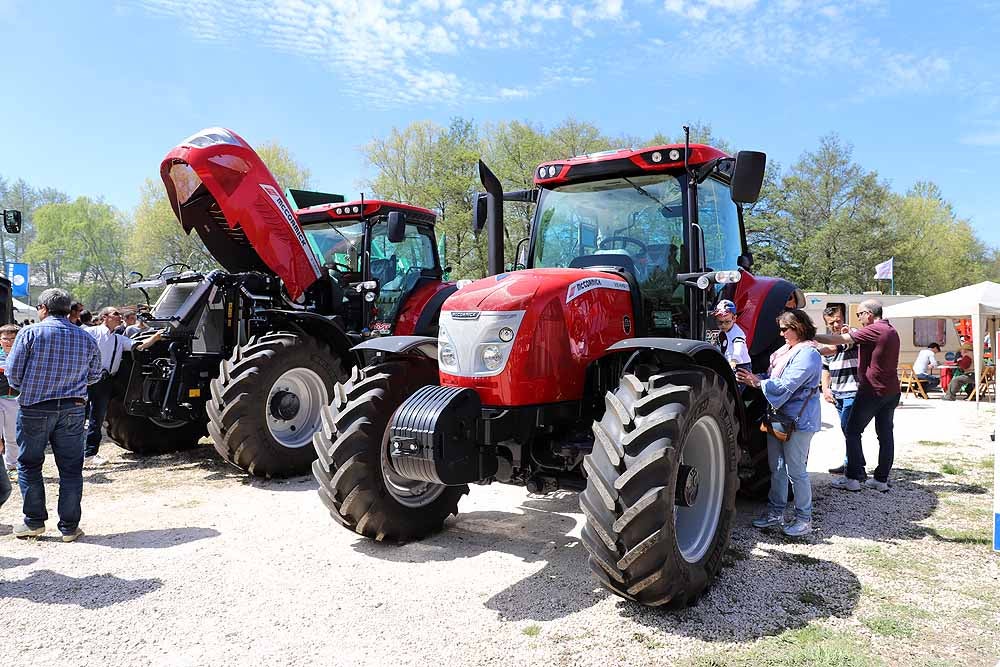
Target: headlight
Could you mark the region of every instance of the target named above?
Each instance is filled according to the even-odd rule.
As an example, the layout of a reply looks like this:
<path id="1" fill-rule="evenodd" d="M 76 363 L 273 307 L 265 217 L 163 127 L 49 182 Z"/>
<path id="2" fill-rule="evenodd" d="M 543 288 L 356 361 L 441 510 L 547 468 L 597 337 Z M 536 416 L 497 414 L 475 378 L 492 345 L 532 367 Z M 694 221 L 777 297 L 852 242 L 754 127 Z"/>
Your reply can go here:
<path id="1" fill-rule="evenodd" d="M 453 368 L 457 368 L 458 364 L 457 357 L 453 345 L 449 343 L 444 343 L 439 346 L 438 356 L 440 365 Z"/>
<path id="2" fill-rule="evenodd" d="M 496 370 L 501 367 L 503 360 L 503 355 L 500 347 L 496 345 L 486 345 L 482 351 L 482 356 L 483 362 L 487 369 L 492 370 Z"/>
<path id="3" fill-rule="evenodd" d="M 498 335 L 501 341 L 505 342 L 509 342 L 513 340 L 514 336 L 514 332 L 512 328 L 508 327 L 504 327 L 499 330 Z"/>

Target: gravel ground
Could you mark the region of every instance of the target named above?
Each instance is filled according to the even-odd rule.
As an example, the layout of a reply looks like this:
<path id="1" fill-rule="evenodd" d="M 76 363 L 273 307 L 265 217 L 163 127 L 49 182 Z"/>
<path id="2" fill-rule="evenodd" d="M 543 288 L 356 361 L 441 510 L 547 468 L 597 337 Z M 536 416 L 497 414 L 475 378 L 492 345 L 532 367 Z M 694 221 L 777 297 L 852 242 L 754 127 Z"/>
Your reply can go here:
<path id="1" fill-rule="evenodd" d="M 275 482 L 249 480 L 217 459 L 210 448 L 141 460 L 107 442 L 102 451 L 110 463 L 85 475 L 83 538 L 73 545 L 59 542 L 53 518 L 43 539 L 20 541 L 9 535 L 21 518 L 17 491 L 0 514 L 0 656 L 18 664 L 341 665 L 493 664 L 626 665 L 783 663 L 802 653 L 806 663 L 843 664 L 830 646 L 848 646 L 864 664 L 993 664 L 1000 652 L 1000 565 L 983 538 L 991 521 L 990 406 L 910 400 L 897 412 L 897 472 L 892 492 L 850 494 L 829 489 L 825 468 L 838 464 L 844 446 L 836 428 L 828 428 L 814 440 L 811 462 L 816 511 L 814 535 L 797 542 L 746 527 L 761 505 L 741 503 L 727 562 L 717 582 L 696 607 L 673 613 L 642 608 L 605 593 L 591 578 L 579 538 L 582 519 L 574 493 L 532 498 L 515 486 L 474 487 L 442 534 L 403 547 L 372 544 L 335 525 L 318 499 L 311 477 Z M 55 469 L 48 464 L 50 513 L 55 511 Z M 960 462 L 962 472 L 940 472 L 948 462 Z M 824 406 L 826 425 L 836 424 L 836 413 Z M 876 461 L 877 446 L 866 440 L 869 461 Z"/>

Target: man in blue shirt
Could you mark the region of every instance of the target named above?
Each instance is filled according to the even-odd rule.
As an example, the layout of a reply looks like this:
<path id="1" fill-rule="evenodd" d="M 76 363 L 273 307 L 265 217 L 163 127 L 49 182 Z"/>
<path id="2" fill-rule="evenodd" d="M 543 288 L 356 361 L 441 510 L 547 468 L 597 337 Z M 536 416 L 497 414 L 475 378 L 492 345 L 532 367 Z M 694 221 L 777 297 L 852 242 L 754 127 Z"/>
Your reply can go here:
<path id="1" fill-rule="evenodd" d="M 73 542 L 83 534 L 79 527 L 81 512 L 85 406 L 88 386 L 101 379 L 102 369 L 101 356 L 95 339 L 68 320 L 73 300 L 65 290 L 53 288 L 41 293 L 37 308 L 40 321 L 20 331 L 7 358 L 6 375 L 11 386 L 20 391 L 16 435 L 20 451 L 18 459 L 18 481 L 23 499 L 24 524 L 13 531 L 17 538 L 36 537 L 44 533 L 47 514 L 42 468 L 46 446 L 51 446 L 59 472 L 58 526 L 64 542 Z"/>

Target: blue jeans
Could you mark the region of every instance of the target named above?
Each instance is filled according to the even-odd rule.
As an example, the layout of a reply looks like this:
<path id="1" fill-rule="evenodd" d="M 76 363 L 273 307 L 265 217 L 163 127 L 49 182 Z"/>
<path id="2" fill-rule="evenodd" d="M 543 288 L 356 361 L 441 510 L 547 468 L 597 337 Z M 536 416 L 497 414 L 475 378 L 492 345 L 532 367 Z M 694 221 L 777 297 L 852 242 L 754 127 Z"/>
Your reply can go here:
<path id="1" fill-rule="evenodd" d="M 85 406 L 64 401 L 57 406 L 40 408 L 22 405 L 17 420 L 17 440 L 20 450 L 18 461 L 19 485 L 23 498 L 24 523 L 30 528 L 41 528 L 48 518 L 42 470 L 46 447 L 50 445 L 59 472 L 58 527 L 63 534 L 72 534 L 80 522 L 83 483 L 82 472 L 85 434 L 84 430 Z"/>
<path id="2" fill-rule="evenodd" d="M 4 467 L 0 472 L 0 508 L 5 503 L 12 493 L 12 486 L 10 482 L 6 468 Z"/>
<path id="3" fill-rule="evenodd" d="M 102 429 L 107 412 L 113 388 L 111 378 L 106 378 L 88 387 L 88 398 L 86 412 L 86 417 L 89 421 L 86 437 L 85 456 L 93 456 L 97 454 L 102 438 Z"/>
<path id="4" fill-rule="evenodd" d="M 840 419 L 840 425 L 846 441 L 847 428 L 856 395 L 856 392 L 833 392 L 834 400 L 834 404 L 838 412 Z M 846 450 L 845 452 L 844 465 L 846 470 L 847 463 Z"/>
<path id="5" fill-rule="evenodd" d="M 806 467 L 813 432 L 795 430 L 786 442 L 781 442 L 771 435 L 767 436 L 768 459 L 771 473 L 771 484 L 768 498 L 769 510 L 771 514 L 783 514 L 788 500 L 788 485 L 790 480 L 794 493 L 794 503 L 796 519 L 811 521 L 812 505 L 811 483 Z"/>
<path id="6" fill-rule="evenodd" d="M 862 434 L 870 422 L 874 419 L 879 443 L 879 452 L 878 465 L 874 473 L 875 480 L 882 482 L 887 482 L 894 458 L 894 442 L 893 425 L 894 413 L 901 395 L 897 392 L 886 396 L 879 396 L 859 393 L 856 397 L 848 423 L 846 438 L 848 462 L 846 473 L 846 477 L 860 481 L 866 480 L 865 463 L 862 445 Z"/>
<path id="7" fill-rule="evenodd" d="M 915 375 L 917 378 L 924 382 L 926 386 L 925 389 L 934 389 L 938 387 L 940 383 L 940 378 L 934 375 L 921 373 Z"/>

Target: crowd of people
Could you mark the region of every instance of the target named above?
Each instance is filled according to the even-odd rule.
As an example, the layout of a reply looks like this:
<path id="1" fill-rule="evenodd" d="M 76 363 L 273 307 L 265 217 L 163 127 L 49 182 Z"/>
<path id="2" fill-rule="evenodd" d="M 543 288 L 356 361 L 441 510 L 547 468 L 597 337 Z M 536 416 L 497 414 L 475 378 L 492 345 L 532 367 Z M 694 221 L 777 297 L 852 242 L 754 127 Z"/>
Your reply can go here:
<path id="1" fill-rule="evenodd" d="M 782 312 L 777 321 L 784 343 L 771 357 L 765 373 L 752 373 L 744 347 L 731 344 L 742 337 L 742 330 L 736 336 L 720 334 L 720 346 L 729 359 L 741 384 L 761 390 L 769 408 L 760 427 L 766 434 L 771 483 L 766 512 L 752 523 L 757 529 L 780 527 L 787 536 L 798 537 L 812 532 L 812 490 L 807 463 L 812 436 L 821 429 L 821 399 L 833 404 L 839 413 L 846 454 L 842 465 L 830 470 L 833 488 L 855 493 L 865 488 L 885 493 L 891 489 L 890 475 L 894 458 L 893 418 L 900 399 L 900 386 L 897 374 L 900 344 L 899 334 L 882 315 L 882 303 L 873 299 L 862 302 L 857 312 L 861 327 L 853 330 L 845 325 L 843 312 L 837 307 L 827 308 L 823 314 L 827 332 L 820 334 L 805 311 L 793 308 Z M 869 478 L 862 445 L 862 433 L 874 419 L 879 446 L 878 464 Z M 731 301 L 721 301 L 714 314 L 724 334 L 732 330 L 736 313 Z M 793 492 L 794 517 L 786 517 L 790 486 Z"/>
<path id="2" fill-rule="evenodd" d="M 102 428 L 112 389 L 112 377 L 121 363 L 123 352 L 133 349 L 133 337 L 145 327 L 134 310 L 112 307 L 102 308 L 95 319 L 63 289 L 53 288 L 42 292 L 37 303 L 38 322 L 22 327 L 13 324 L 0 327 L 0 430 L 6 474 L 0 475 L 0 506 L 12 495 L 11 480 L 16 479 L 23 501 L 24 523 L 13 530 L 17 538 L 36 537 L 44 533 L 48 517 L 42 471 L 46 448 L 50 448 L 59 472 L 58 528 L 65 543 L 79 539 L 84 466 L 98 466 L 105 462 L 98 454 Z M 155 343 L 159 336 L 153 334 L 137 346 L 141 349 Z"/>

